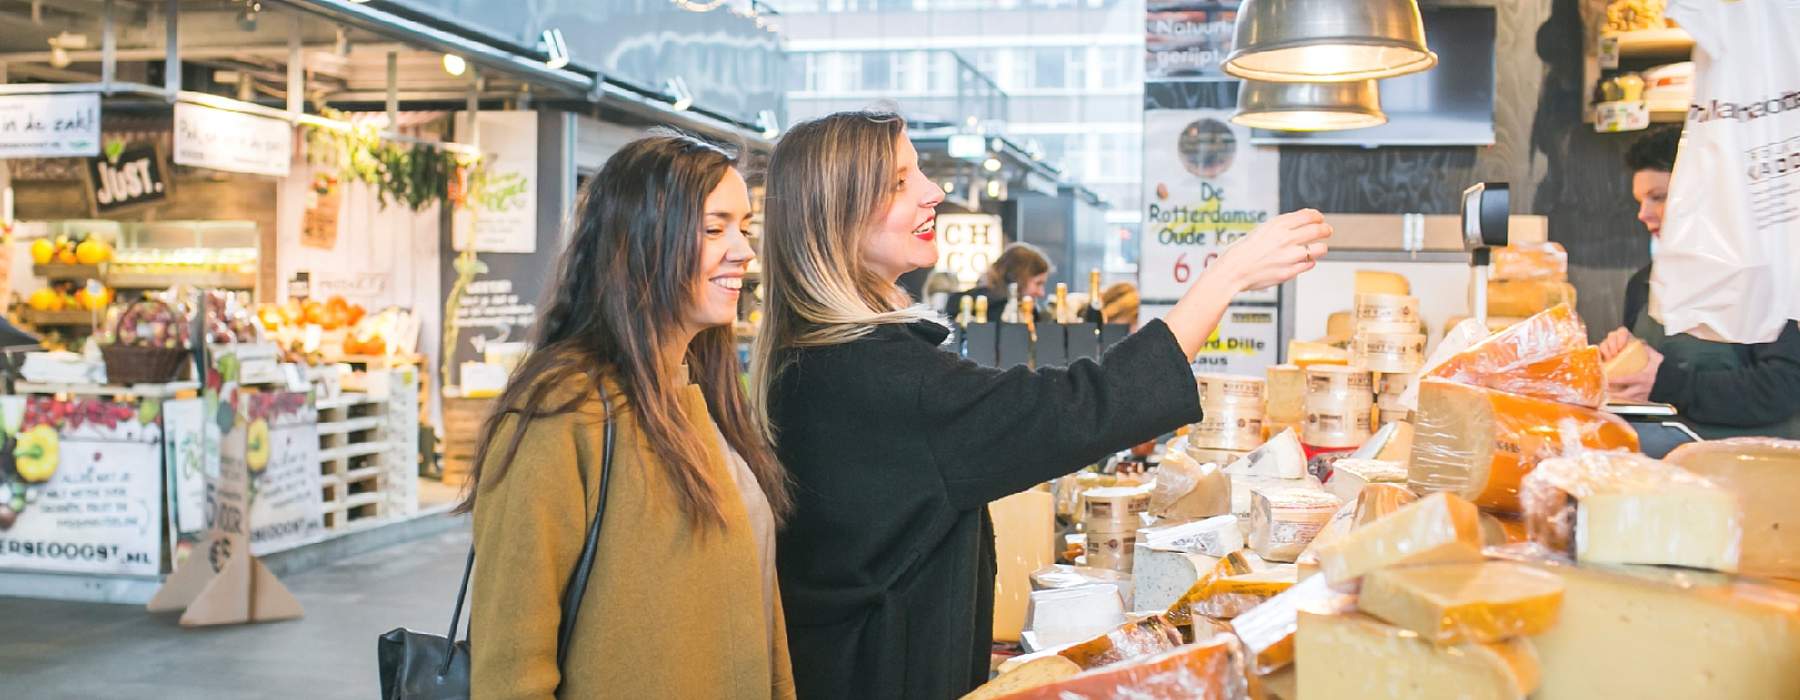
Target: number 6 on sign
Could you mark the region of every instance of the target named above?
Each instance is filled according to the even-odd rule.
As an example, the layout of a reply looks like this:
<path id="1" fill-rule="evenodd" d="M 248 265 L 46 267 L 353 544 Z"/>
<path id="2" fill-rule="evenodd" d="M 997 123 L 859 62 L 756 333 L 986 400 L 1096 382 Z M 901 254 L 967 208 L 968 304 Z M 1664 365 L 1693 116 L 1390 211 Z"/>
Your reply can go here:
<path id="1" fill-rule="evenodd" d="M 1174 266 L 1174 280 L 1179 284 L 1184 284 L 1188 282 L 1191 276 L 1191 268 L 1185 262 L 1186 252 L 1178 256 Z"/>

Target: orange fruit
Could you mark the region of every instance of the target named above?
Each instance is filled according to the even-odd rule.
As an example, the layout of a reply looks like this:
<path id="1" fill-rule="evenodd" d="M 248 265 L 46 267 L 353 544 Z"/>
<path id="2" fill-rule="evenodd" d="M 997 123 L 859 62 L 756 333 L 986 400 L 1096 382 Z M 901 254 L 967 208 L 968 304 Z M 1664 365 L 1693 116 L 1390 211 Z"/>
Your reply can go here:
<path id="1" fill-rule="evenodd" d="M 64 248 L 57 253 L 56 259 L 58 263 L 69 265 L 79 264 L 79 258 L 76 252 L 73 248 Z"/>

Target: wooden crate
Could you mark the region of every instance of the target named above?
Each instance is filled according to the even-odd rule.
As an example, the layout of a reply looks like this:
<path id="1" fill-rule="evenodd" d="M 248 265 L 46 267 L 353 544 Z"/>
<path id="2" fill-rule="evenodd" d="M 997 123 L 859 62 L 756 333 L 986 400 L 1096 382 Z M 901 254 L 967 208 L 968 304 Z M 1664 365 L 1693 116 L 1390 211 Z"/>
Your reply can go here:
<path id="1" fill-rule="evenodd" d="M 441 445 L 442 452 L 443 482 L 452 485 L 460 485 L 467 481 L 477 449 L 481 426 L 488 416 L 494 404 L 494 400 L 486 398 L 474 399 L 446 397 L 443 402 L 444 428 L 444 440 Z"/>

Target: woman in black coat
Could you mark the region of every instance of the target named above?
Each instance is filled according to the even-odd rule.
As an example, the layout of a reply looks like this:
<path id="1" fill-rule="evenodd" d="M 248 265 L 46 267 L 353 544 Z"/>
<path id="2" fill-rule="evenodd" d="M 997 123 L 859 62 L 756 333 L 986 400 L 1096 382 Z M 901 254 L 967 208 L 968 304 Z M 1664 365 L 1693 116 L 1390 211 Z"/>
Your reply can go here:
<path id="1" fill-rule="evenodd" d="M 765 319 L 752 360 L 752 387 L 793 485 L 795 508 L 778 542 L 778 564 L 796 683 L 801 698 L 956 698 L 987 679 L 995 566 L 987 503 L 1066 473 L 1202 417 L 1190 364 L 1237 292 L 1271 286 L 1311 268 L 1331 231 L 1315 211 L 1277 216 L 1220 257 L 1167 315 L 1114 346 L 1100 362 L 1079 361 L 1064 369 L 990 369 L 966 362 L 940 347 L 948 333 L 931 310 L 915 306 L 894 283 L 902 273 L 936 264 L 935 211 L 944 193 L 922 173 L 900 117 L 879 113 L 840 113 L 795 126 L 777 146 L 769 164 L 764 242 Z"/>

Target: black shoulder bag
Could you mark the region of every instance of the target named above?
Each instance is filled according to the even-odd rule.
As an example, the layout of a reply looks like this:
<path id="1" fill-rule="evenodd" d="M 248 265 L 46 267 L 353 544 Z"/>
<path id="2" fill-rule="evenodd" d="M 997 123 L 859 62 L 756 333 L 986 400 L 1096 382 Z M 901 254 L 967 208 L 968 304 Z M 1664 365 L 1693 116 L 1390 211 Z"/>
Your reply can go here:
<path id="1" fill-rule="evenodd" d="M 378 665 L 383 700 L 450 700 L 470 697 L 470 661 L 468 640 L 455 641 L 475 559 L 475 551 L 472 543 L 458 595 L 448 635 L 442 637 L 398 627 L 378 637 Z M 578 612 L 589 578 L 607 499 L 612 463 L 615 430 L 609 406 L 605 427 L 598 504 L 576 567 L 563 594 L 561 619 L 558 633 L 557 662 L 560 669 L 568 652 Z M 602 404 L 607 403 L 607 391 L 601 386 Z"/>

